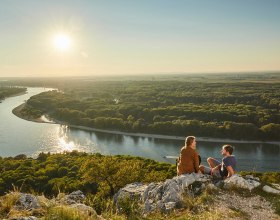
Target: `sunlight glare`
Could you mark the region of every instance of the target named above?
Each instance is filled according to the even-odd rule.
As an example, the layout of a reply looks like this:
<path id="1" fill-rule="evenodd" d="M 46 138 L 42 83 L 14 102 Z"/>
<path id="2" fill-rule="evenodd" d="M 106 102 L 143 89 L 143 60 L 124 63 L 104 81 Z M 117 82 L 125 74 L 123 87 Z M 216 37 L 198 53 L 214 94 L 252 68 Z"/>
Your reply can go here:
<path id="1" fill-rule="evenodd" d="M 61 151 L 66 151 L 70 152 L 74 150 L 77 150 L 78 148 L 73 141 L 70 141 L 68 144 L 66 141 L 62 136 L 58 141 L 59 141 L 59 145 L 61 149 Z"/>
<path id="2" fill-rule="evenodd" d="M 69 35 L 62 33 L 58 33 L 60 34 L 56 34 L 53 38 L 53 45 L 55 48 L 56 49 L 60 51 L 65 51 L 70 49 L 71 45 L 71 39 Z"/>

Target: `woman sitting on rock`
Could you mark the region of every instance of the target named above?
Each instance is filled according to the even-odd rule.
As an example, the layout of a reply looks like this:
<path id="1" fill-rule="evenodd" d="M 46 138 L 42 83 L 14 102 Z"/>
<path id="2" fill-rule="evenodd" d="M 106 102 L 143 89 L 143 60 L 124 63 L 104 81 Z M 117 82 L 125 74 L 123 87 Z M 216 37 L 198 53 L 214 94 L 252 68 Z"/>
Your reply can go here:
<path id="1" fill-rule="evenodd" d="M 186 174 L 195 172 L 196 173 L 200 172 L 199 167 L 199 156 L 196 150 L 196 140 L 194 136 L 189 136 L 186 138 L 185 145 L 185 146 L 181 148 L 180 156 L 178 160 L 177 169 L 177 175 Z"/>

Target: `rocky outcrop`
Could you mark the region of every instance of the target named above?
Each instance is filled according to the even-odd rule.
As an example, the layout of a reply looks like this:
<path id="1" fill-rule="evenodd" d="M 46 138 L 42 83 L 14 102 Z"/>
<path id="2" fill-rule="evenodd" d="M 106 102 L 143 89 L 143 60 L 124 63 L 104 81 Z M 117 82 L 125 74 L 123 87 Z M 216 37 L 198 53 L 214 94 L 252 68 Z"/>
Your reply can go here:
<path id="1" fill-rule="evenodd" d="M 68 195 L 60 194 L 56 197 L 58 198 L 48 199 L 43 196 L 35 196 L 31 194 L 19 193 L 12 193 L 14 198 L 16 195 L 17 197 L 15 204 L 8 215 L 8 219 L 19 220 L 35 220 L 39 219 L 33 214 L 35 213 L 39 214 L 39 217 L 42 217 L 42 210 L 47 209 L 61 207 L 61 209 L 68 207 L 76 211 L 84 216 L 88 216 L 95 219 L 102 219 L 102 217 L 97 215 L 96 211 L 93 208 L 82 203 L 85 199 L 85 195 L 80 191 L 75 191 Z M 22 212 L 26 216 L 20 216 Z"/>
<path id="2" fill-rule="evenodd" d="M 140 205 L 143 214 L 149 213 L 155 211 L 168 212 L 174 209 L 182 206 L 184 194 L 188 194 L 194 196 L 200 193 L 203 189 L 208 188 L 208 189 L 217 190 L 220 188 L 228 188 L 233 187 L 245 189 L 251 191 L 255 188 L 261 185 L 259 178 L 248 175 L 244 177 L 237 174 L 225 180 L 218 181 L 214 179 L 208 175 L 199 174 L 191 173 L 193 174 L 188 174 L 177 176 L 164 182 L 145 184 L 139 183 L 135 183 L 129 184 L 120 190 L 114 197 L 114 201 L 116 205 L 117 209 L 121 214 L 122 210 L 122 205 L 121 201 L 125 199 L 132 201 L 137 201 L 142 205 Z M 278 190 L 272 188 L 267 191 L 268 187 L 264 187 L 263 190 L 267 192 L 272 193 L 278 194 Z"/>
<path id="3" fill-rule="evenodd" d="M 164 212 L 167 212 L 177 207 L 181 206 L 183 199 L 183 193 L 187 192 L 190 186 L 189 193 L 196 193 L 207 184 L 211 182 L 211 176 L 207 175 L 197 174 L 193 173 L 174 177 L 173 179 L 169 179 L 164 182 L 156 183 L 150 183 L 149 185 L 145 185 L 141 183 L 137 183 L 129 184 L 123 188 L 114 196 L 114 200 L 118 211 L 122 213 L 122 208 L 120 205 L 120 201 L 126 198 L 133 200 L 138 200 L 142 203 L 143 209 L 143 213 L 148 213 L 156 210 L 160 210 Z"/>
<path id="4" fill-rule="evenodd" d="M 223 213 L 232 210 L 240 210 L 255 219 L 264 219 L 268 217 L 273 220 L 275 216 L 271 204 L 259 195 L 255 195 L 253 190 L 257 187 L 270 194 L 280 195 L 279 184 L 263 185 L 258 178 L 250 175 L 243 177 L 239 175 L 235 175 L 225 180 L 220 180 L 214 179 L 209 175 L 197 174 L 193 173 L 174 177 L 163 182 L 144 184 L 139 182 L 126 185 L 114 196 L 114 200 L 118 213 L 122 213 L 127 214 L 127 208 L 137 204 L 137 210 L 144 215 L 154 212 L 160 212 L 167 213 L 179 208 L 186 208 L 186 204 L 185 200 L 187 195 L 192 199 L 201 194 L 206 189 L 215 190 L 213 197 L 215 203 L 213 210 L 219 210 Z M 13 207 L 9 214 L 8 219 L 21 220 L 36 220 L 42 217 L 42 209 L 45 214 L 47 209 L 54 208 L 68 209 L 69 207 L 83 216 L 88 216 L 95 219 L 102 219 L 93 208 L 84 204 L 85 196 L 80 190 L 67 195 L 61 193 L 56 198 L 48 199 L 43 196 L 35 196 L 30 194 L 20 193 L 16 193 L 16 199 Z M 231 191 L 234 193 L 227 193 L 227 190 L 221 190 L 222 188 L 231 189 L 231 187 L 236 188 L 241 188 L 250 191 L 252 196 L 245 198 L 235 193 L 235 190 Z M 198 207 L 198 211 L 208 210 L 208 207 L 203 206 Z M 27 214 L 19 217 L 21 213 Z"/>

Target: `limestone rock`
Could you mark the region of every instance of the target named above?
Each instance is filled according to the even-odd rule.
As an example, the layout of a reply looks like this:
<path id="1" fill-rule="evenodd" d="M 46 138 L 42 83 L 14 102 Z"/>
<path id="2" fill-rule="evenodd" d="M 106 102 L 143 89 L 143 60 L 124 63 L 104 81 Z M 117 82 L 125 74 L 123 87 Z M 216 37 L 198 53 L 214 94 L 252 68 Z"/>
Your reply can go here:
<path id="1" fill-rule="evenodd" d="M 232 176 L 231 177 L 224 180 L 224 186 L 225 188 L 229 188 L 230 186 L 234 186 L 239 187 L 245 189 L 251 190 L 259 186 L 260 184 L 261 183 L 257 181 L 252 179 L 245 179 L 239 175 L 237 174 L 236 174 Z"/>
<path id="2" fill-rule="evenodd" d="M 150 183 L 146 188 L 143 193 L 143 195 L 142 200 L 145 201 L 149 199 L 149 198 L 153 198 L 155 200 L 161 200 L 162 196 L 163 184 L 161 183 Z"/>
<path id="3" fill-rule="evenodd" d="M 182 188 L 186 188 L 187 187 L 195 182 L 208 182 L 213 178 L 209 175 L 205 174 L 192 173 L 190 174 L 185 174 L 172 178 L 176 180 L 178 184 L 182 186 Z"/>
<path id="4" fill-rule="evenodd" d="M 264 190 L 265 192 L 275 194 L 280 195 L 280 190 L 275 189 L 269 186 L 265 185 L 263 188 L 263 192 Z"/>
<path id="5" fill-rule="evenodd" d="M 182 188 L 183 189 L 187 187 L 196 181 L 196 179 L 194 175 L 190 174 L 185 174 L 172 178 L 175 179 L 177 181 L 178 185 L 180 185 Z"/>
<path id="6" fill-rule="evenodd" d="M 147 186 L 141 183 L 136 182 L 136 183 L 129 184 L 124 187 L 123 190 L 134 195 L 142 195 L 145 190 Z"/>
<path id="7" fill-rule="evenodd" d="M 141 202 L 143 194 L 147 187 L 148 186 L 142 183 L 136 183 L 138 182 L 130 184 L 127 185 L 123 188 L 119 190 L 117 194 L 115 194 L 113 199 L 119 213 L 120 212 L 121 214 L 121 208 L 119 204 L 120 202 L 120 200 L 127 198 L 132 201 L 133 200 L 140 200 Z"/>
<path id="8" fill-rule="evenodd" d="M 183 194 L 189 186 L 197 182 L 199 187 L 205 187 L 204 183 L 211 182 L 211 176 L 207 175 L 199 174 L 191 173 L 193 174 L 188 174 L 177 176 L 164 182 L 156 183 L 150 183 L 149 185 L 145 185 L 141 183 L 137 183 L 129 184 L 123 188 L 114 196 L 114 200 L 117 205 L 117 209 L 119 209 L 118 203 L 119 199 L 126 197 L 130 199 L 134 199 L 138 198 L 143 204 L 143 213 L 148 213 L 157 210 L 164 212 L 168 212 L 176 207 L 180 207 L 183 200 Z"/>
<path id="9" fill-rule="evenodd" d="M 64 197 L 64 200 L 66 204 L 70 204 L 81 203 L 85 198 L 85 196 L 82 191 L 78 190 L 79 191 L 75 191 Z"/>
<path id="10" fill-rule="evenodd" d="M 123 198 L 128 196 L 128 197 L 132 199 L 137 197 L 141 197 L 142 196 L 144 192 L 147 187 L 148 186 L 141 183 L 132 183 L 127 185 L 123 188 L 119 190 L 117 194 L 114 195 L 114 202 L 117 203 L 117 201 L 119 198 Z"/>
<path id="11" fill-rule="evenodd" d="M 212 190 L 218 190 L 218 187 L 216 186 L 212 183 L 211 183 L 207 185 L 206 188 Z"/>
<path id="12" fill-rule="evenodd" d="M 162 188 L 163 186 L 162 192 L 161 199 L 164 204 L 170 202 L 176 202 L 180 201 L 182 196 L 181 196 L 183 192 L 183 187 L 177 184 L 176 179 L 170 179 L 172 180 L 167 180 L 163 183 Z"/>
<path id="13" fill-rule="evenodd" d="M 165 209 L 166 211 L 170 211 L 174 209 L 175 209 L 176 205 L 176 203 L 174 202 L 167 202 L 169 203 L 165 203 Z"/>
<path id="14" fill-rule="evenodd" d="M 40 205 L 38 201 L 37 197 L 31 194 L 20 193 L 19 199 L 14 207 L 15 209 L 20 210 L 25 210 L 36 209 L 40 207 Z"/>
<path id="15" fill-rule="evenodd" d="M 190 174 L 186 174 L 174 177 L 163 182 L 155 183 L 151 183 L 147 185 L 141 183 L 137 183 L 129 184 L 120 190 L 114 197 L 115 204 L 117 204 L 117 209 L 122 208 L 118 206 L 118 201 L 122 198 L 126 198 L 139 201 L 140 207 L 143 215 L 154 211 L 169 212 L 174 209 L 180 207 L 183 203 L 183 197 L 185 193 L 195 196 L 200 193 L 204 188 L 209 189 L 218 190 L 218 187 L 224 186 L 226 188 L 233 186 L 245 189 L 251 190 L 261 185 L 259 178 L 249 175 L 244 178 L 237 174 L 236 174 L 229 178 L 224 180 L 220 180 L 215 183 L 216 180 L 209 175 L 197 174 L 194 173 Z M 274 189 L 269 191 L 276 192 L 278 190 Z"/>
<path id="16" fill-rule="evenodd" d="M 193 173 L 191 174 L 186 174 L 174 177 L 173 179 L 169 179 L 162 183 L 153 183 L 149 184 L 144 193 L 142 199 L 144 202 L 144 208 L 143 212 L 146 213 L 151 212 L 158 209 L 164 212 L 167 212 L 176 207 L 180 207 L 183 199 L 183 194 L 189 186 L 197 182 L 203 183 L 211 180 L 211 176 L 207 175 Z M 204 184 L 199 184 L 202 185 Z"/>
<path id="17" fill-rule="evenodd" d="M 250 180 L 254 180 L 259 182 L 260 181 L 259 177 L 255 177 L 252 175 L 247 175 L 246 174 L 245 179 Z"/>

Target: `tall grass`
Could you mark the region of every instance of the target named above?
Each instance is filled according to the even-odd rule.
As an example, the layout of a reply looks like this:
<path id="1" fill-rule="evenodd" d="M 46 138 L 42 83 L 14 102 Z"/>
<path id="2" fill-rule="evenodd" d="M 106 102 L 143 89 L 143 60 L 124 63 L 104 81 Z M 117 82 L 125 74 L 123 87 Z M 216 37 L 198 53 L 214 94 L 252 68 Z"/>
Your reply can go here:
<path id="1" fill-rule="evenodd" d="M 47 210 L 47 213 L 43 219 L 46 220 L 91 220 L 98 219 L 97 216 L 98 215 L 91 215 L 87 213 L 85 213 L 75 208 L 70 207 L 68 206 L 62 205 L 60 206 L 56 206 L 52 207 Z"/>

